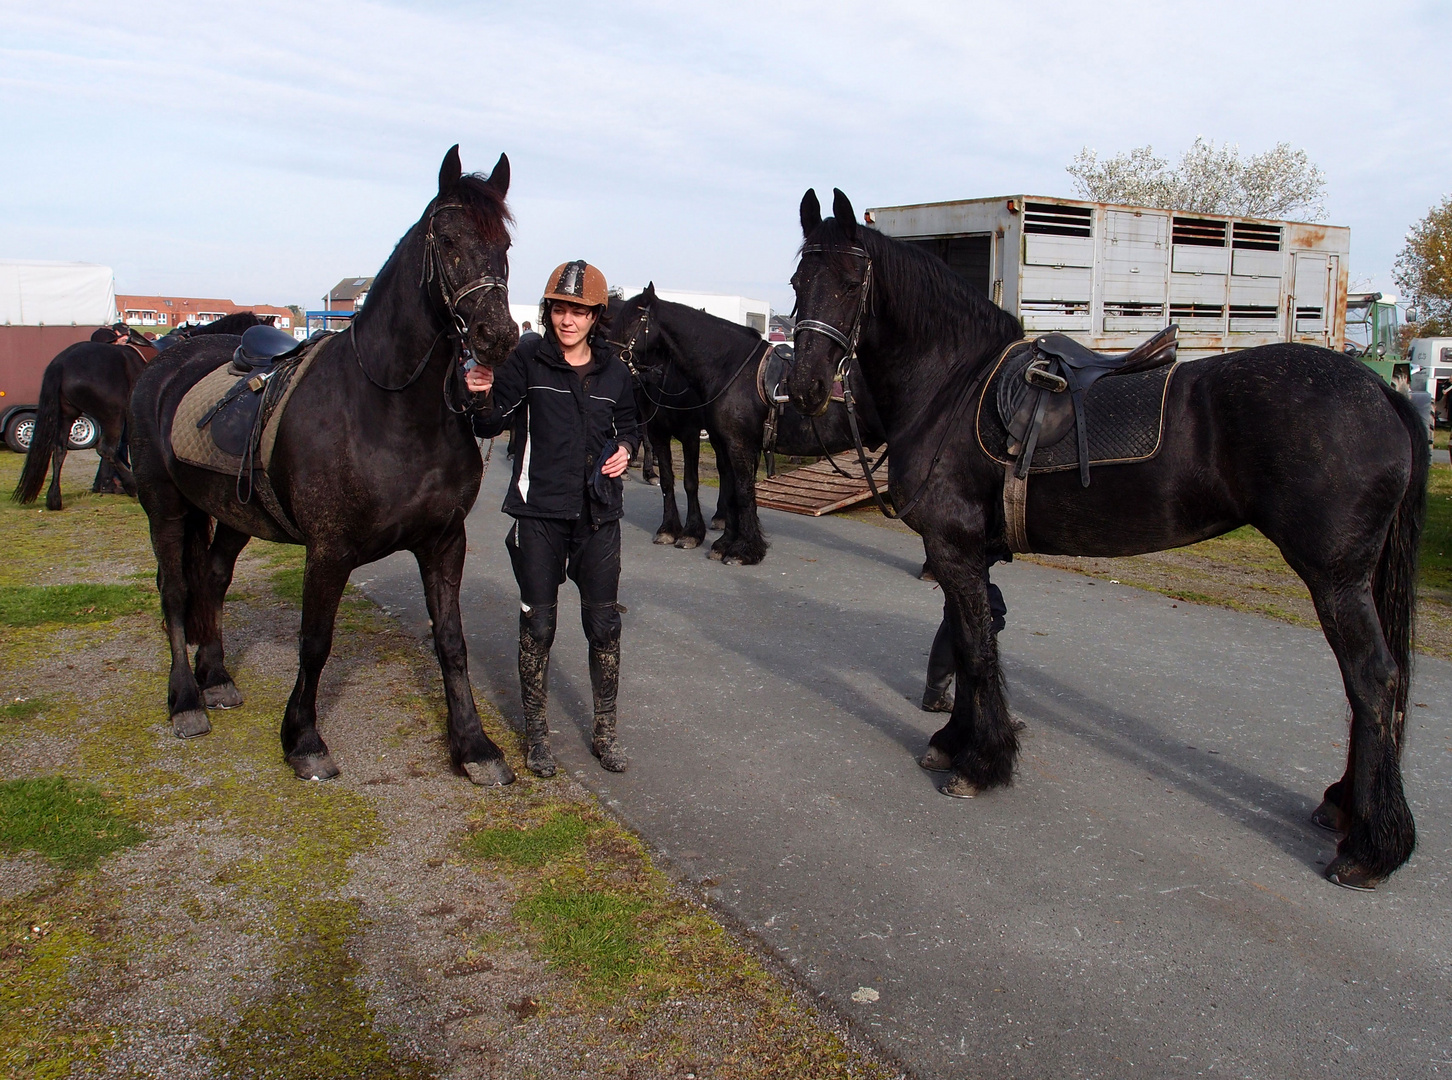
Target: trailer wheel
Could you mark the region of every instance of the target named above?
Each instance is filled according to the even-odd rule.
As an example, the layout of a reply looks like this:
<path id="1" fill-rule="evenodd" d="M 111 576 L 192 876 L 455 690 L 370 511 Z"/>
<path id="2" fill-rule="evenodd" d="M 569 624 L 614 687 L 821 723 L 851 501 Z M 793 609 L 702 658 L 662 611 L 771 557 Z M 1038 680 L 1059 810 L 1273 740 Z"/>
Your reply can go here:
<path id="1" fill-rule="evenodd" d="M 92 418 L 85 414 L 80 414 L 72 424 L 68 436 L 68 449 L 73 450 L 83 450 L 93 448 L 99 440 L 100 430 L 99 426 Z"/>
<path id="2" fill-rule="evenodd" d="M 28 450 L 35 428 L 35 414 L 30 412 L 20 412 L 11 416 L 5 427 L 3 435 L 6 444 L 14 453 L 25 454 Z"/>

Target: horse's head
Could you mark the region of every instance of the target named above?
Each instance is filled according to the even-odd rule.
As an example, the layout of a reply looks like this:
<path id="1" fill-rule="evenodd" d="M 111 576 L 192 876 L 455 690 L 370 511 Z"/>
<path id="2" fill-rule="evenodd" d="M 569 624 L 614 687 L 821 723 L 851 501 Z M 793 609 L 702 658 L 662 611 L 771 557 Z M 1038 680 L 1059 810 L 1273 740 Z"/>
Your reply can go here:
<path id="1" fill-rule="evenodd" d="M 801 202 L 800 215 L 804 238 L 800 261 L 791 282 L 796 294 L 795 360 L 786 385 L 794 406 L 807 416 L 821 415 L 828 407 L 832 385 L 843 364 L 855 350 L 866 317 L 871 289 L 871 259 L 863 245 L 851 203 L 840 190 L 834 190 L 834 217 L 823 220 L 815 191 L 808 189 Z"/>
<path id="2" fill-rule="evenodd" d="M 457 144 L 446 154 L 440 171 L 438 193 L 426 213 L 424 264 L 421 276 L 446 327 L 456 334 L 481 365 L 492 367 L 500 363 L 518 340 L 518 330 L 509 312 L 507 287 L 510 213 L 505 202 L 510 180 L 510 165 L 503 153 L 489 176 L 462 175 Z"/>
<path id="3" fill-rule="evenodd" d="M 657 296 L 652 282 L 638 295 L 622 302 L 618 310 L 612 313 L 610 342 L 616 346 L 622 359 L 637 377 L 642 370 L 648 372 L 659 366 L 651 358 L 652 349 L 660 339 L 660 329 L 656 312 Z"/>

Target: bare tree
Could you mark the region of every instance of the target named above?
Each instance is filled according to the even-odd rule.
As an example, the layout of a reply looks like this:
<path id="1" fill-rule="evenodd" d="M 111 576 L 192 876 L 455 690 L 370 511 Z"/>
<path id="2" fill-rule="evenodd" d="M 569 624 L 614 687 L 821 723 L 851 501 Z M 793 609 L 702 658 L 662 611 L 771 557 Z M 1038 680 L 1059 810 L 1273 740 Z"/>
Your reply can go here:
<path id="1" fill-rule="evenodd" d="M 1397 258 L 1394 267 L 1394 278 L 1409 304 L 1417 310 L 1416 336 L 1443 336 L 1452 334 L 1452 194 L 1409 229 L 1405 246 Z"/>
<path id="2" fill-rule="evenodd" d="M 1102 160 L 1092 148 L 1084 147 L 1067 168 L 1081 197 L 1092 200 L 1194 212 L 1273 218 L 1298 216 L 1314 222 L 1324 217 L 1324 175 L 1305 153 L 1284 142 L 1261 154 L 1244 159 L 1235 143 L 1219 145 L 1198 136 L 1174 169 L 1148 145 Z"/>

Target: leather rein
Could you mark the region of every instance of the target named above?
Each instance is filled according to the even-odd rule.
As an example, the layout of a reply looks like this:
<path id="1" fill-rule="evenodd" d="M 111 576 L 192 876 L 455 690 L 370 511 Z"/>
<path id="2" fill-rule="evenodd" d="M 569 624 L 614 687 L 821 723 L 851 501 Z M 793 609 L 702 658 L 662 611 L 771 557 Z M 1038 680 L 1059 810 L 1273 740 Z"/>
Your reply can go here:
<path id="1" fill-rule="evenodd" d="M 436 282 L 447 314 L 446 326 L 438 332 L 408 378 L 400 385 L 388 385 L 381 382 L 368 371 L 358 347 L 355 330 L 356 319 L 350 320 L 348 332 L 352 342 L 352 351 L 360 369 L 375 387 L 390 392 L 402 391 L 413 385 L 422 374 L 431 358 L 440 338 L 447 335 L 457 343 L 461 361 L 467 369 L 477 363 L 468 344 L 468 326 L 457 310 L 460 301 L 471 293 L 492 289 L 507 290 L 508 282 L 507 276 L 484 274 L 456 287 L 450 279 L 434 230 L 434 220 L 441 211 L 454 209 L 467 210 L 462 203 L 446 203 L 433 207 L 429 214 L 419 285 L 426 289 L 431 282 Z M 461 413 L 468 410 L 454 407 L 449 398 L 446 374 L 445 393 L 446 405 L 452 412 Z"/>

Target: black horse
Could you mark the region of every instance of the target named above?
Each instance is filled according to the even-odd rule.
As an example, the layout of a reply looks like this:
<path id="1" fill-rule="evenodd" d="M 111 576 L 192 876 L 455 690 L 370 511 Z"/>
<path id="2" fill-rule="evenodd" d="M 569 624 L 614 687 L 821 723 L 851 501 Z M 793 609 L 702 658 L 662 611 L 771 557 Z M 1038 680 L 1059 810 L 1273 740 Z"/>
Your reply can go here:
<path id="1" fill-rule="evenodd" d="M 756 509 L 755 482 L 769 409 L 757 390 L 757 368 L 768 347 L 757 331 L 687 306 L 659 299 L 652 285 L 625 302 L 613 323 L 615 338 L 641 379 L 648 433 L 656 444 L 664 506 L 663 520 L 655 541 L 693 548 L 706 537 L 694 477 L 700 430 L 705 429 L 715 452 L 721 492 L 717 515 L 724 518 L 724 532 L 712 545 L 710 556 L 732 565 L 760 563 L 767 549 Z M 807 417 L 788 407 L 780 410 L 776 449 L 789 455 L 814 455 L 841 452 L 854 446 L 845 409 L 837 402 L 821 417 Z M 684 448 L 688 515 L 683 529 L 676 508 L 668 438 L 679 438 Z M 873 403 L 865 397 L 858 404 L 864 442 L 869 448 L 881 445 L 884 437 Z"/>
<path id="2" fill-rule="evenodd" d="M 1416 558 L 1424 517 L 1429 457 L 1424 426 L 1409 404 L 1361 364 L 1320 348 L 1282 343 L 1183 364 L 1169 384 L 1166 427 L 1158 455 L 1140 463 L 1098 468 L 1088 489 L 1074 470 L 1035 475 L 1027 488 L 1027 541 L 1032 551 L 1065 555 L 1125 556 L 1190 544 L 1250 523 L 1272 540 L 1309 588 L 1329 644 L 1339 664 L 1352 713 L 1346 774 L 1328 788 L 1312 820 L 1344 834 L 1326 874 L 1340 885 L 1370 889 L 1406 861 L 1415 846 L 1414 822 L 1402 788 L 1400 762 L 1411 669 Z M 940 790 L 964 798 L 1011 782 L 1018 745 L 1005 701 L 985 590 L 984 562 L 1005 549 L 1004 468 L 983 453 L 971 420 L 988 366 L 1022 332 L 1019 324 L 927 253 L 856 224 L 850 200 L 836 191 L 834 217 L 823 221 L 815 192 L 807 191 L 799 211 L 805 242 L 793 282 L 799 306 L 796 365 L 788 383 L 793 401 L 807 413 L 823 409 L 834 374 L 845 362 L 870 387 L 888 432 L 890 494 L 906 523 L 919 532 L 953 611 L 958 690 L 951 719 L 931 739 L 921 765 L 953 772 Z M 808 319 L 824 329 L 802 332 Z"/>
<path id="3" fill-rule="evenodd" d="M 174 413 L 187 390 L 232 357 L 238 337 L 198 337 L 174 346 L 152 363 L 136 385 L 131 405 L 136 481 L 150 524 L 172 661 L 167 704 L 177 736 L 188 737 L 211 730 L 205 707 L 232 707 L 242 700 L 224 664 L 220 611 L 237 556 L 251 536 L 307 545 L 298 677 L 281 723 L 282 752 L 299 778 L 328 779 L 339 772 L 316 728 L 315 698 L 320 674 L 331 648 L 336 610 L 352 569 L 396 551 L 411 550 L 420 568 L 446 695 L 451 761 L 478 784 L 509 784 L 515 776 L 481 726 L 471 689 L 459 609 L 459 589 L 466 548 L 465 519 L 477 496 L 483 468 L 478 446 L 462 411 L 461 347 L 487 366 L 501 362 L 518 337 L 506 303 L 509 161 L 502 154 L 490 177 L 462 176 L 457 145 L 442 161 L 437 195 L 399 243 L 377 277 L 368 302 L 346 332 L 322 340 L 282 414 L 269 473 L 275 511 L 238 499 L 238 478 L 193 467 L 176 459 L 170 442 Z M 194 671 L 188 660 L 188 643 L 198 644 Z"/>
<path id="4" fill-rule="evenodd" d="M 45 368 L 31 442 L 12 501 L 28 505 L 36 500 L 49 470 L 52 479 L 46 501 L 47 510 L 60 511 L 63 507 L 60 485 L 62 467 L 68 451 L 68 436 L 75 421 L 82 413 L 91 417 L 101 429 L 97 447 L 101 461 L 92 491 L 110 491 L 113 476 L 126 494 L 135 494 L 127 449 L 126 411 L 134 385 L 149 362 L 171 335 L 153 344 L 133 331 L 129 345 L 88 341 L 66 347 Z M 260 321 L 251 311 L 235 313 L 193 330 L 192 334 L 236 334 Z"/>

